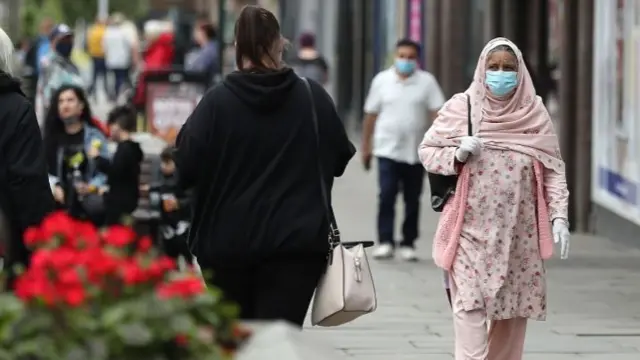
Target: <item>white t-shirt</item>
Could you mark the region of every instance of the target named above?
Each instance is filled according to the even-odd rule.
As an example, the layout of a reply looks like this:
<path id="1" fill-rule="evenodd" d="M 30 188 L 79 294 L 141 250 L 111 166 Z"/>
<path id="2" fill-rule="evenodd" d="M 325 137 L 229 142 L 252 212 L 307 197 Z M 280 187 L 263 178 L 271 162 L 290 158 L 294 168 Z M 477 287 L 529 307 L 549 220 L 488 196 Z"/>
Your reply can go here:
<path id="1" fill-rule="evenodd" d="M 130 67 L 132 62 L 132 43 L 128 33 L 120 26 L 109 26 L 105 32 L 103 39 L 103 45 L 105 52 L 105 62 L 108 69 L 125 69 Z"/>
<path id="2" fill-rule="evenodd" d="M 394 67 L 377 74 L 373 80 L 364 107 L 365 114 L 378 114 L 374 131 L 373 154 L 377 157 L 381 157 L 408 164 L 416 164 L 421 163 L 416 152 L 430 123 L 429 111 L 438 111 L 445 101 L 441 88 L 433 75 L 423 70 L 417 70 L 405 80 L 398 76 Z"/>

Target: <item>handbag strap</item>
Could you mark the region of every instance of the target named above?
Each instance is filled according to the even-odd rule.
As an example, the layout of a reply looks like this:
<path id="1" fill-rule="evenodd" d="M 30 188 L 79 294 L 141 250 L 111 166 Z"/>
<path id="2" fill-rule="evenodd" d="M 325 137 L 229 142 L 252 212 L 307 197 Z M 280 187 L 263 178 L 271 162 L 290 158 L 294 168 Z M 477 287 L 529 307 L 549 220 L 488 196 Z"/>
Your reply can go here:
<path id="1" fill-rule="evenodd" d="M 317 160 L 317 164 L 319 175 L 320 185 L 325 211 L 325 215 L 329 224 L 330 229 L 328 237 L 329 247 L 329 254 L 331 254 L 336 245 L 340 244 L 340 233 L 337 226 L 329 200 L 328 193 L 325 182 L 324 172 L 321 160 L 321 144 L 320 140 L 318 119 L 315 102 L 310 84 L 307 79 L 303 77 L 302 79 L 304 83 L 311 102 L 312 118 L 316 140 L 317 150 L 318 155 Z"/>
<path id="2" fill-rule="evenodd" d="M 470 97 L 467 93 L 467 103 L 468 115 L 468 136 L 473 136 L 472 126 L 471 109 L 471 102 Z"/>

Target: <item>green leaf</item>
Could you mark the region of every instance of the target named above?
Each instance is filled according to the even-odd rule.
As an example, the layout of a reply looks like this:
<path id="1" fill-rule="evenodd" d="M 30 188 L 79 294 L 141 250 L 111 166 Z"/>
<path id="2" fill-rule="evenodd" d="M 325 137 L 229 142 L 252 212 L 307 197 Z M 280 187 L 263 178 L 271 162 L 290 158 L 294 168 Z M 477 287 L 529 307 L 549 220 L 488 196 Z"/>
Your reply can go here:
<path id="1" fill-rule="evenodd" d="M 171 317 L 169 325 L 173 332 L 180 333 L 184 334 L 189 332 L 196 326 L 195 322 L 193 318 L 187 314 L 179 314 Z"/>
<path id="2" fill-rule="evenodd" d="M 105 327 L 111 327 L 121 323 L 126 319 L 127 315 L 127 310 L 124 306 L 120 305 L 120 306 L 116 305 L 106 309 L 102 316 L 102 322 Z"/>
<path id="3" fill-rule="evenodd" d="M 116 332 L 125 345 L 134 346 L 145 346 L 151 343 L 153 339 L 153 334 L 151 330 L 144 324 L 140 322 L 133 323 L 123 324 L 116 327 Z"/>
<path id="4" fill-rule="evenodd" d="M 89 340 L 88 348 L 89 348 L 90 357 L 87 357 L 93 360 L 105 360 L 109 359 L 109 347 L 107 342 L 105 338 L 100 337 L 96 337 Z"/>
<path id="5" fill-rule="evenodd" d="M 85 360 L 91 358 L 88 350 L 80 346 L 75 346 L 77 347 L 74 347 L 69 351 L 65 357 L 65 359 L 70 360 Z"/>

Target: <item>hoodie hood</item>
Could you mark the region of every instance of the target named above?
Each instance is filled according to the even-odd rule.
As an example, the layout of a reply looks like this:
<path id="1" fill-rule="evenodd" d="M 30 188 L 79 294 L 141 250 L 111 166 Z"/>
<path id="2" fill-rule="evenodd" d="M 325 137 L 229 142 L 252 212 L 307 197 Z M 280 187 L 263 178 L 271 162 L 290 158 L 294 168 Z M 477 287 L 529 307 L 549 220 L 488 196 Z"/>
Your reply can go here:
<path id="1" fill-rule="evenodd" d="M 22 90 L 20 81 L 3 72 L 0 72 L 0 93 L 6 94 L 7 93 L 17 93 L 23 96 L 25 95 Z"/>
<path id="2" fill-rule="evenodd" d="M 296 84 L 298 83 L 300 78 L 289 67 L 281 70 L 265 73 L 250 73 L 237 71 L 230 74 L 225 78 L 223 84 L 243 102 L 253 109 L 259 109 L 265 111 L 273 110 L 280 107 Z"/>

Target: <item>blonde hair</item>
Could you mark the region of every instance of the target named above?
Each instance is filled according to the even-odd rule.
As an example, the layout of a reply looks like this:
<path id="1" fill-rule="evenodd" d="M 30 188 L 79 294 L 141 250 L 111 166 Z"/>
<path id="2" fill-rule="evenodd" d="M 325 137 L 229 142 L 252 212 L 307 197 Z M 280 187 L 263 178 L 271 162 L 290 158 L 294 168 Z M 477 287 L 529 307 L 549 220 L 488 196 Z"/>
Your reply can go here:
<path id="1" fill-rule="evenodd" d="M 15 63 L 14 54 L 14 45 L 12 41 L 4 30 L 0 27 L 0 71 L 4 72 L 11 76 L 14 76 L 14 67 Z"/>

